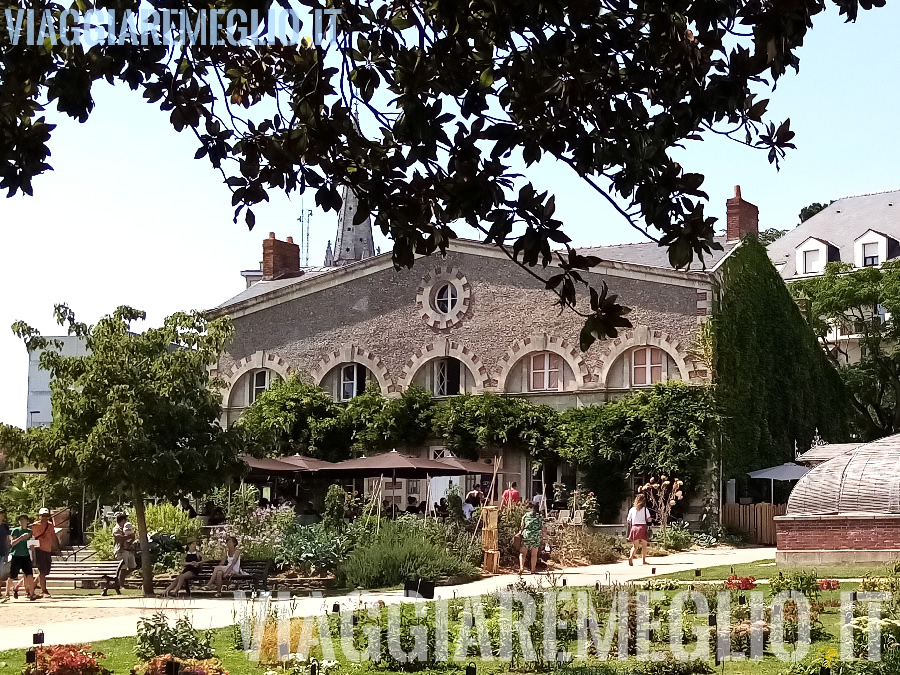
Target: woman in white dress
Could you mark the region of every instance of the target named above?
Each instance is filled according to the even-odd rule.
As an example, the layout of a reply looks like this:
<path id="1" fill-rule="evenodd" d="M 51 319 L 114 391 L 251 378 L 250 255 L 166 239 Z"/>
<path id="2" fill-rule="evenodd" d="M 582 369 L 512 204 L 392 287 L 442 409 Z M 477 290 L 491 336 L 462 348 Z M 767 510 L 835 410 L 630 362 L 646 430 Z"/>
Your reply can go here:
<path id="1" fill-rule="evenodd" d="M 231 536 L 226 539 L 226 550 L 223 559 L 217 567 L 215 567 L 209 583 L 205 588 L 207 590 L 216 590 L 216 597 L 222 597 L 222 587 L 229 578 L 233 576 L 242 574 L 240 563 L 241 552 L 236 538 Z"/>

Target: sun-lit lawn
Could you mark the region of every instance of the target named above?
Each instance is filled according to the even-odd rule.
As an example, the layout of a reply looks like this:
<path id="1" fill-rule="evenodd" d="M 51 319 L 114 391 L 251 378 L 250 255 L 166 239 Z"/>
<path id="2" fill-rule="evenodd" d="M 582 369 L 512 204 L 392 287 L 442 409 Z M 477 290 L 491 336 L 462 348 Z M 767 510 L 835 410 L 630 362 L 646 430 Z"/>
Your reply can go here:
<path id="1" fill-rule="evenodd" d="M 723 580 L 734 574 L 738 576 L 752 576 L 758 579 L 768 579 L 782 572 L 788 573 L 799 568 L 776 565 L 774 560 L 762 560 L 749 563 L 733 565 L 726 565 L 702 568 L 700 577 L 696 576 L 694 570 L 671 573 L 663 573 L 664 568 L 658 566 L 656 578 L 669 578 L 681 581 L 708 580 Z M 857 579 L 867 575 L 880 576 L 885 574 L 885 567 L 881 565 L 868 565 L 862 566 L 843 565 L 839 566 L 818 566 L 804 569 L 814 569 L 818 578 L 847 579 Z M 645 579 L 654 578 L 648 575 Z"/>
<path id="2" fill-rule="evenodd" d="M 245 653 L 235 648 L 233 628 L 224 628 L 213 631 L 216 654 L 231 675 L 261 675 L 268 670 L 278 670 L 270 665 L 261 666 L 248 660 Z M 106 654 L 105 666 L 119 675 L 126 675 L 138 663 L 133 653 L 135 638 L 120 638 L 93 643 L 92 647 Z M 820 649 L 829 646 L 838 646 L 839 624 L 839 608 L 832 606 L 840 597 L 840 591 L 819 592 L 818 599 L 825 605 L 819 617 L 827 636 L 810 646 L 808 658 L 813 658 Z M 732 675 L 782 675 L 789 666 L 780 661 L 767 649 L 763 661 L 729 661 L 714 671 Z M 509 662 L 468 659 L 464 661 L 432 667 L 419 673 L 439 672 L 448 675 L 462 675 L 469 660 L 476 664 L 478 675 L 498 675 L 509 672 L 530 672 L 526 666 L 511 668 Z M 0 652 L 0 675 L 20 674 L 25 658 L 25 650 Z M 390 675 L 391 671 L 371 663 L 353 664 L 343 662 L 332 675 L 348 673 L 363 675 Z M 750 564 L 735 567 L 735 573 L 763 578 L 764 565 Z M 637 664 L 635 657 L 622 661 L 612 661 L 617 670 L 625 675 Z M 661 618 L 665 622 L 668 617 L 667 606 L 677 591 L 665 591 L 666 599 L 662 604 Z M 706 618 L 689 615 L 684 618 L 695 626 L 706 627 Z M 668 641 L 653 644 L 654 651 L 668 650 Z M 594 657 L 576 665 L 592 666 L 600 663 Z M 857 584 L 841 583 L 841 590 L 854 590 Z M 766 586 L 760 586 L 768 601 L 772 595 Z M 690 653 L 696 645 L 688 644 L 684 647 Z M 568 591 L 576 592 L 583 589 L 569 586 Z M 827 569 L 829 574 L 822 576 L 840 576 Z M 730 566 L 724 569 L 725 575 L 730 574 Z M 704 570 L 704 577 L 713 576 Z M 789 652 L 794 648 L 790 645 L 786 645 Z"/>

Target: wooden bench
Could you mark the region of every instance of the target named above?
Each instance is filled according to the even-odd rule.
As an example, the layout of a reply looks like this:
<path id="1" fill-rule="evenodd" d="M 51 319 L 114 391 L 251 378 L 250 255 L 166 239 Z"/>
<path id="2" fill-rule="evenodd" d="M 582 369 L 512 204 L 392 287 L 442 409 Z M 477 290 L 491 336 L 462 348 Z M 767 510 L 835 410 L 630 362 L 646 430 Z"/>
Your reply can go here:
<path id="1" fill-rule="evenodd" d="M 102 596 L 106 596 L 109 590 L 115 590 L 117 594 L 121 594 L 119 575 L 123 561 L 106 561 L 92 560 L 82 561 L 54 560 L 51 567 L 51 571 L 47 578 L 48 583 L 59 582 L 73 582 L 73 588 L 78 588 L 78 583 L 91 582 L 103 583 L 103 588 Z"/>
<path id="2" fill-rule="evenodd" d="M 255 591 L 261 590 L 268 591 L 268 576 L 273 561 L 265 560 L 241 559 L 240 564 L 242 574 L 229 576 L 223 589 L 231 587 L 236 589 L 247 585 Z M 219 561 L 207 561 L 201 563 L 200 571 L 186 586 L 186 590 L 190 592 L 190 584 L 201 586 L 208 584 L 211 579 L 215 567 L 219 565 Z"/>

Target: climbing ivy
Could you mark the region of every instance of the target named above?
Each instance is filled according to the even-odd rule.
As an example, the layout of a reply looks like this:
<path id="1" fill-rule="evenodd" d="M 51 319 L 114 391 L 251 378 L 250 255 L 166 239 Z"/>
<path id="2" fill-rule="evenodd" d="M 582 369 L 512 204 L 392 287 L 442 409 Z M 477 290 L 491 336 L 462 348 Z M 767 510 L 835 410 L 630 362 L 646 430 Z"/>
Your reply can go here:
<path id="1" fill-rule="evenodd" d="M 831 365 L 762 245 L 750 236 L 723 263 L 717 304 L 711 322 L 715 392 L 722 414 L 722 457 L 727 475 L 737 477 L 749 471 L 794 460 L 794 443 L 801 449 L 808 448 L 817 428 L 822 436 L 830 442 L 843 441 L 848 432 L 848 399 L 838 373 Z"/>

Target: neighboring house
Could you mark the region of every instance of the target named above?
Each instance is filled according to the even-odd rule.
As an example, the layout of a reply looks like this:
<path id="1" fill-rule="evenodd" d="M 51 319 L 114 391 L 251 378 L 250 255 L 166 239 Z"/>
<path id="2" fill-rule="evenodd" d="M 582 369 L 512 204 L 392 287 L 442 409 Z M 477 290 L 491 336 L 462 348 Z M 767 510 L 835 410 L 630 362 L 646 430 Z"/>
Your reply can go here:
<path id="1" fill-rule="evenodd" d="M 236 330 L 233 343 L 217 365 L 217 372 L 228 384 L 224 397 L 223 424 L 231 424 L 274 381 L 294 373 L 319 385 L 339 402 L 360 394 L 368 382 L 375 382 L 385 396 L 396 396 L 415 383 L 438 397 L 487 392 L 520 396 L 561 409 L 603 403 L 663 380 L 677 379 L 693 383 L 708 382 L 707 366 L 691 357 L 699 326 L 711 308 L 714 268 L 745 234 L 757 232 L 757 208 L 741 199 L 739 188 L 727 203 L 727 235 L 719 238 L 724 248 L 706 261 L 707 269 L 672 270 L 665 249 L 652 243 L 590 248 L 583 251 L 605 259 L 586 279 L 596 286 L 604 279 L 632 310 L 629 318 L 635 326 L 615 339 L 602 341 L 583 354 L 578 347 L 582 318 L 570 311 L 558 312 L 545 288 L 495 247 L 467 240 L 455 240 L 445 257 L 420 258 L 412 269 L 395 270 L 390 253 L 373 256 L 371 223 L 352 224 L 353 199 L 346 199 L 334 251 L 329 248 L 325 267 L 300 268 L 298 247 L 290 238 L 281 242 L 272 232 L 263 243 L 263 260 L 259 271 L 243 272 L 248 288 L 209 312 L 213 316 L 230 315 Z M 516 479 L 526 498 L 541 484 L 533 484 L 530 458 L 509 453 L 503 457 L 501 485 Z M 557 476 L 547 475 L 547 486 L 564 475 L 565 467 L 556 467 Z M 420 448 L 423 456 L 439 454 L 442 447 Z"/>
<path id="2" fill-rule="evenodd" d="M 885 261 L 900 257 L 900 191 L 891 191 L 842 198 L 836 201 L 768 246 L 769 256 L 781 276 L 788 282 L 822 274 L 827 262 L 844 262 L 858 267 L 877 266 Z M 860 359 L 859 332 L 854 326 L 835 326 L 826 338 L 829 345 L 840 344 L 841 351 L 851 363 Z"/>
<path id="3" fill-rule="evenodd" d="M 51 376 L 49 371 L 40 368 L 40 355 L 42 350 L 29 351 L 28 387 L 26 417 L 26 429 L 35 426 L 48 426 L 52 420 L 51 392 L 50 388 Z M 65 356 L 85 356 L 87 352 L 84 339 L 73 336 L 47 337 L 48 340 L 59 341 L 62 345 L 61 354 Z"/>

